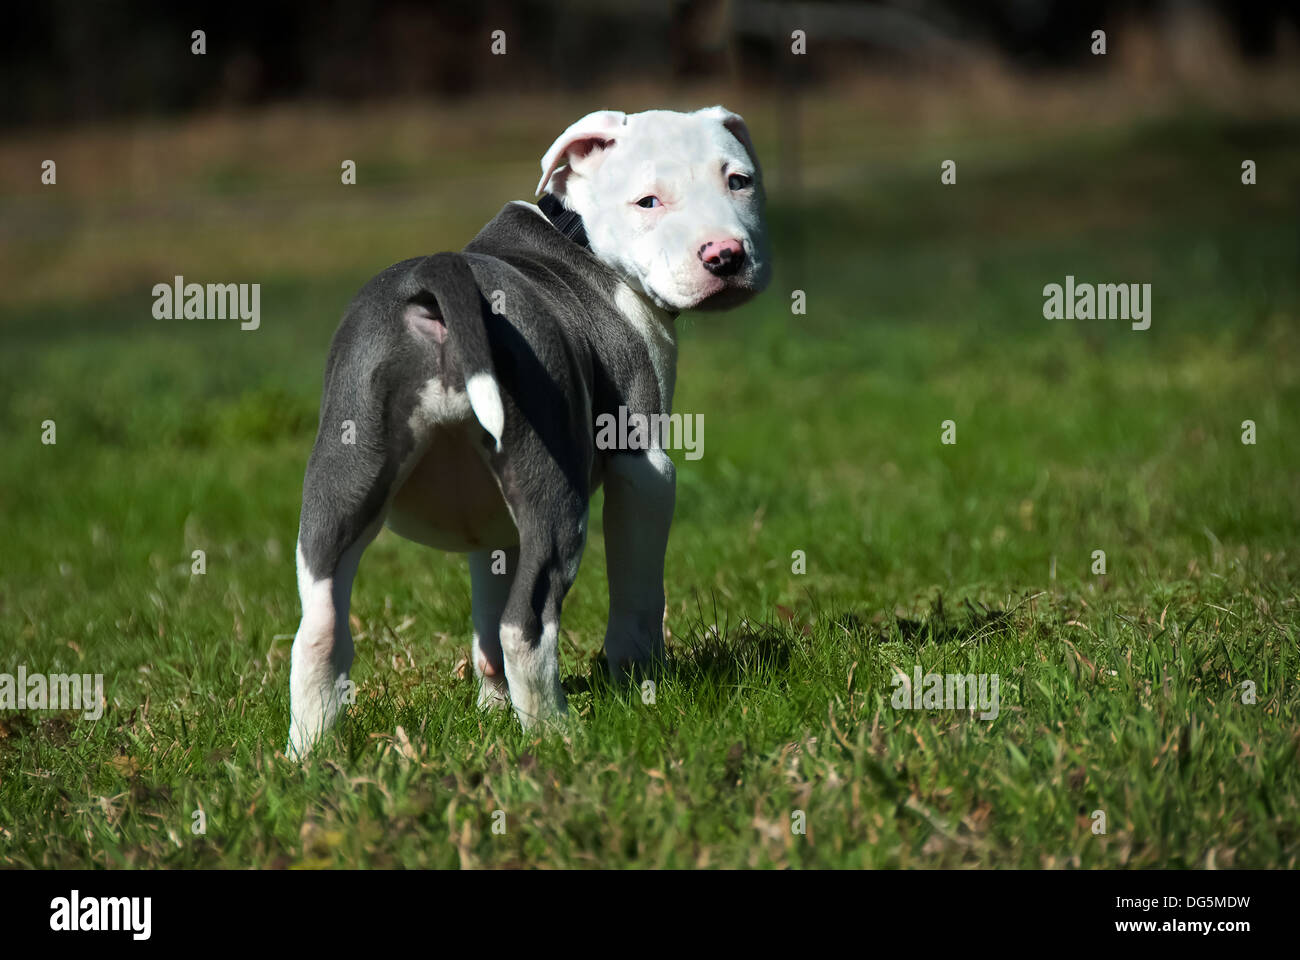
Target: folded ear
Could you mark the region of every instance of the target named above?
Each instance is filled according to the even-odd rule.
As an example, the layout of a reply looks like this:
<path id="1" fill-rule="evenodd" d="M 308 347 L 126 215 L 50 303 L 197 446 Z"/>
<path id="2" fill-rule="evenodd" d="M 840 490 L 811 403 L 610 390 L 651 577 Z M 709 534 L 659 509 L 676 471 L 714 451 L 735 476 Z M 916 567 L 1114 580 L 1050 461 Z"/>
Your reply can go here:
<path id="1" fill-rule="evenodd" d="M 542 176 L 535 191 L 539 195 L 544 192 L 556 171 L 563 164 L 584 174 L 593 170 L 603 157 L 603 152 L 614 144 L 616 132 L 628 123 L 626 114 L 618 111 L 598 111 L 587 115 L 564 131 L 551 146 L 541 160 Z M 556 188 L 563 182 L 557 177 Z"/>
<path id="2" fill-rule="evenodd" d="M 717 105 L 696 111 L 697 114 L 716 120 L 722 124 L 744 147 L 757 172 L 759 172 L 759 161 L 750 134 L 743 118 L 721 106 Z"/>

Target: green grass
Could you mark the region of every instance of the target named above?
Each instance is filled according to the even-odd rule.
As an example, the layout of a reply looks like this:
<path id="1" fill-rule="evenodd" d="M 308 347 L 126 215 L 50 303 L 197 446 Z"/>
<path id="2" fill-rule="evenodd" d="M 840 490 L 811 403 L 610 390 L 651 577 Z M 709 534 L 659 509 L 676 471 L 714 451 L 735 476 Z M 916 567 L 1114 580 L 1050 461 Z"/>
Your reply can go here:
<path id="1" fill-rule="evenodd" d="M 205 276 L 202 235 L 183 253 L 187 278 L 262 281 L 262 329 L 243 334 L 236 323 L 152 320 L 147 286 L 169 277 L 166 248 L 132 290 L 0 306 L 0 671 L 104 673 L 107 710 L 97 722 L 72 714 L 0 712 L 0 866 L 78 866 L 1286 866 L 1300 858 L 1300 563 L 1299 328 L 1297 123 L 1195 117 L 1034 138 L 997 149 L 976 132 L 874 152 L 865 128 L 851 158 L 809 156 L 810 172 L 862 169 L 852 180 L 813 176 L 796 206 L 771 189 L 779 274 L 770 292 L 743 311 L 684 324 L 676 409 L 706 416 L 704 459 L 678 462 L 678 506 L 667 564 L 671 661 L 652 702 L 601 680 L 605 598 L 598 500 L 582 573 L 566 604 L 561 658 L 572 718 L 564 735 L 526 736 L 510 716 L 477 714 L 463 666 L 470 635 L 465 563 L 383 534 L 364 558 L 353 599 L 358 704 L 305 769 L 284 760 L 289 644 L 299 616 L 292 563 L 301 477 L 313 434 L 327 339 L 354 289 L 389 261 L 466 240 L 441 234 L 414 248 L 410 220 L 351 270 Z M 1121 321 L 1043 321 L 1041 287 L 1070 273 L 1082 280 L 1152 282 L 1153 328 L 1138 334 Z M 893 673 L 998 673 L 1002 706 L 996 719 L 891 707 Z M 255 207 L 257 165 L 212 163 L 207 178 Z M 389 207 L 350 200 L 361 235 L 381 237 Z M 1260 164 L 1258 188 L 1236 182 L 1243 148 Z M 939 187 L 938 160 L 959 156 L 959 186 Z M 808 315 L 790 315 L 789 290 L 808 292 Z M 207 575 L 190 575 L 192 550 L 207 551 Z M 58 444 L 39 444 L 44 419 L 57 421 Z M 939 443 L 945 419 L 957 421 L 957 445 Z M 1244 419 L 1257 422 L 1258 444 L 1239 442 Z M 394 159 L 383 177 L 421 179 Z M 504 185 L 478 217 L 520 191 Z M 1106 551 L 1106 575 L 1091 573 L 1093 550 Z M 190 833 L 194 810 L 205 812 L 207 835 Z M 807 835 L 790 832 L 795 810 L 806 812 Z M 807 573 L 791 573 L 794 550 L 806 551 Z"/>

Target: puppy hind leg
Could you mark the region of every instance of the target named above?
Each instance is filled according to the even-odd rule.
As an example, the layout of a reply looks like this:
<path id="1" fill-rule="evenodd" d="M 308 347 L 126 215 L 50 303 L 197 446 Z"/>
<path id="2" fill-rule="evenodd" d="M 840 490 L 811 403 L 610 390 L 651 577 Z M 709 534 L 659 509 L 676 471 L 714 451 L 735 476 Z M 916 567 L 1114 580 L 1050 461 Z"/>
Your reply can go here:
<path id="1" fill-rule="evenodd" d="M 502 653 L 511 702 L 524 729 L 556 719 L 566 713 L 566 702 L 560 679 L 559 640 L 561 604 L 576 576 L 585 543 L 587 516 L 585 504 L 575 498 L 561 510 L 541 512 L 549 521 L 539 527 L 522 523 L 519 566 L 508 597 L 500 631 Z"/>
<path id="2" fill-rule="evenodd" d="M 354 657 L 354 645 L 349 623 L 350 592 L 361 555 L 372 535 L 346 548 L 330 573 L 316 578 L 304 556 L 301 540 L 298 547 L 298 577 L 303 616 L 292 646 L 290 679 L 291 719 L 286 755 L 303 759 L 326 730 L 335 723 L 347 697 L 349 671 Z"/>
<path id="3" fill-rule="evenodd" d="M 381 529 L 397 474 L 393 453 L 359 444 L 341 444 L 322 432 L 312 453 L 306 473 L 298 545 L 298 580 L 303 616 L 292 647 L 290 679 L 290 726 L 286 755 L 302 758 L 335 722 L 345 702 L 354 648 L 349 622 L 351 588 L 362 554 Z M 347 485 L 342 478 L 371 478 L 363 485 Z"/>
<path id="4" fill-rule="evenodd" d="M 513 546 L 500 551 L 488 550 L 472 552 L 469 556 L 471 580 L 474 633 L 471 660 L 479 684 L 478 705 L 481 709 L 498 709 L 509 705 L 509 700 L 500 635 L 502 618 L 519 560 L 519 547 Z"/>

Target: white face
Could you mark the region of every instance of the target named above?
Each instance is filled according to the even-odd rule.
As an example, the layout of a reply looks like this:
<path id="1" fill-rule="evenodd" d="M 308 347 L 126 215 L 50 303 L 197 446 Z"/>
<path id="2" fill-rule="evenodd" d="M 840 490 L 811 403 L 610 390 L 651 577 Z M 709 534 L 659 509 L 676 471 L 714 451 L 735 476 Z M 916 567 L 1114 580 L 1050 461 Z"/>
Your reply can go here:
<path id="1" fill-rule="evenodd" d="M 657 110 L 630 115 L 606 111 L 584 118 L 563 134 L 543 160 L 543 185 L 582 217 L 593 253 L 659 306 L 672 311 L 724 308 L 735 305 L 765 288 L 772 268 L 763 218 L 764 196 L 760 169 L 734 130 L 749 140 L 742 120 L 717 106 L 689 114 Z M 550 176 L 560 163 L 569 165 Z"/>

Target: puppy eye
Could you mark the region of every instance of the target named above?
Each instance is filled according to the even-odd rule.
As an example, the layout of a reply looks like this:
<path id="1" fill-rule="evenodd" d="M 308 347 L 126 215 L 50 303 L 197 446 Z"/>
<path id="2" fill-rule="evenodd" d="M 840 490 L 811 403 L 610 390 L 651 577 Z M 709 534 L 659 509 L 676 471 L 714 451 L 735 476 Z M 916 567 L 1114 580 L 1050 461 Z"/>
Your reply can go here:
<path id="1" fill-rule="evenodd" d="M 646 196 L 637 201 L 637 205 L 643 208 L 653 208 L 661 205 L 661 202 L 658 197 L 652 196 Z"/>
<path id="2" fill-rule="evenodd" d="M 752 181 L 751 177 L 745 175 L 732 173 L 728 178 L 728 185 L 730 190 L 741 190 L 751 185 Z"/>

